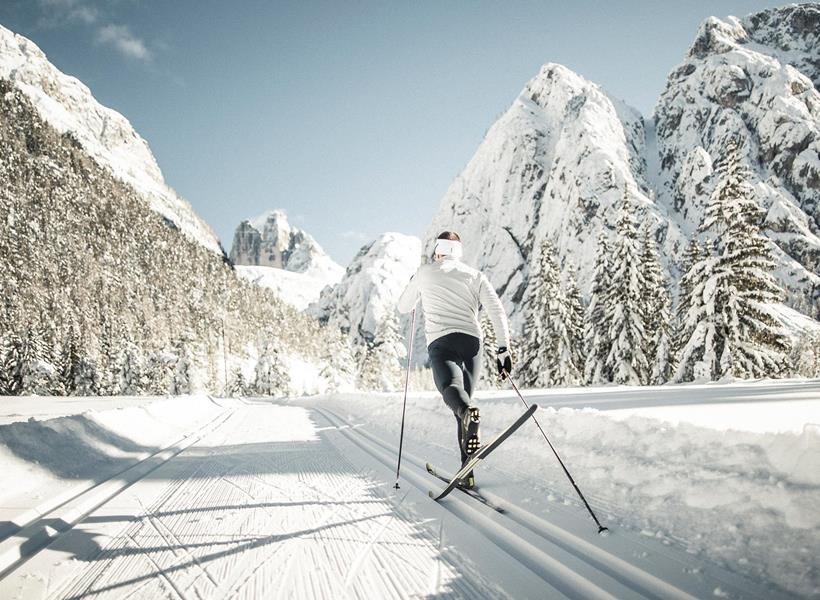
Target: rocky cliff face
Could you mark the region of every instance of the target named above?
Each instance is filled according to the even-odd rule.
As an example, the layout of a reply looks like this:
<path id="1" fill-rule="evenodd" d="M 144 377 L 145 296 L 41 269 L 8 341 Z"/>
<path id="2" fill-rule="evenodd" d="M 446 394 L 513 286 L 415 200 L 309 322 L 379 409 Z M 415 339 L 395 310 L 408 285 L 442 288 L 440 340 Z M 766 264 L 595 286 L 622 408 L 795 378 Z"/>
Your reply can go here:
<path id="1" fill-rule="evenodd" d="M 344 273 L 344 269 L 332 260 L 312 237 L 302 230 L 291 226 L 284 211 L 274 209 L 254 219 L 243 221 L 236 229 L 230 255 L 231 262 L 238 265 L 273 267 L 307 275 L 324 281 L 328 286 L 338 282 Z"/>
<path id="2" fill-rule="evenodd" d="M 731 137 L 741 142 L 743 160 L 751 172 L 758 202 L 766 210 L 765 233 L 774 242 L 780 265 L 778 275 L 790 293 L 790 302 L 805 311 L 816 311 L 820 292 L 820 113 L 820 97 L 816 85 L 820 77 L 820 7 L 811 3 L 769 10 L 740 19 L 732 17 L 722 20 L 712 17 L 702 24 L 684 62 L 673 70 L 656 107 L 654 117 L 659 165 L 658 200 L 681 229 L 691 236 L 701 220 L 704 206 L 713 185 L 711 170 Z"/>
<path id="3" fill-rule="evenodd" d="M 0 26 L 0 79 L 8 79 L 30 99 L 41 118 L 61 133 L 67 134 L 77 141 L 86 153 L 120 180 L 134 188 L 149 205 L 184 233 L 209 249 L 223 256 L 224 252 L 211 228 L 196 215 L 190 205 L 167 185 L 146 141 L 139 136 L 125 117 L 115 111 L 100 105 L 87 87 L 78 80 L 61 72 L 49 62 L 45 55 L 33 42 Z"/>

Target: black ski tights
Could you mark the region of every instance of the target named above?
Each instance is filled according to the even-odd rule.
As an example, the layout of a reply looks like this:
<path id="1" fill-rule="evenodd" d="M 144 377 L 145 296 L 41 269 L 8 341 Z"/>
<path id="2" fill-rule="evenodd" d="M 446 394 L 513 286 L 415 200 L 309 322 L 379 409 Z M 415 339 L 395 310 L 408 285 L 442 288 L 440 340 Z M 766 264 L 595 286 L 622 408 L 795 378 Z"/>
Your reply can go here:
<path id="1" fill-rule="evenodd" d="M 435 340 L 427 347 L 435 384 L 441 394 L 446 405 L 452 410 L 457 422 L 458 439 L 462 462 L 468 457 L 463 451 L 461 418 L 470 402 L 474 386 L 479 374 L 481 345 L 479 339 L 471 335 L 462 333 L 450 333 Z"/>

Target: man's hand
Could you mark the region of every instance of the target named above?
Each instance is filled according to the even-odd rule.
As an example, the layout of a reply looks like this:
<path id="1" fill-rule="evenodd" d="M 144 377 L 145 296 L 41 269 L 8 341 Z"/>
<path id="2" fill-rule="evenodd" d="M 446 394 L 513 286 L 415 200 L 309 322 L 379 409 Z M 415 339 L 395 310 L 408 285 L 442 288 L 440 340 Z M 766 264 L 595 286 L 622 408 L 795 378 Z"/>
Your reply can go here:
<path id="1" fill-rule="evenodd" d="M 499 375 L 502 380 L 507 378 L 505 377 L 510 374 L 512 370 L 512 359 L 510 351 L 505 347 L 499 347 L 497 351 L 497 364 Z"/>

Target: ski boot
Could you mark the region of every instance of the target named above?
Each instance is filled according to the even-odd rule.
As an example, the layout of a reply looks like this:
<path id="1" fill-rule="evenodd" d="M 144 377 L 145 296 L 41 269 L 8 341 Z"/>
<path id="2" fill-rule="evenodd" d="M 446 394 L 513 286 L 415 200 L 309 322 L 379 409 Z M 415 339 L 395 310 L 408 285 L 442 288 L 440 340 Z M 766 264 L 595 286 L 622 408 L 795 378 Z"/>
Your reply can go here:
<path id="1" fill-rule="evenodd" d="M 466 489 L 475 489 L 475 478 L 473 472 L 471 471 L 459 481 L 459 487 Z"/>
<path id="2" fill-rule="evenodd" d="M 466 409 L 462 418 L 462 440 L 464 453 L 469 456 L 479 450 L 480 446 L 479 429 L 480 417 L 478 408 L 471 406 Z"/>

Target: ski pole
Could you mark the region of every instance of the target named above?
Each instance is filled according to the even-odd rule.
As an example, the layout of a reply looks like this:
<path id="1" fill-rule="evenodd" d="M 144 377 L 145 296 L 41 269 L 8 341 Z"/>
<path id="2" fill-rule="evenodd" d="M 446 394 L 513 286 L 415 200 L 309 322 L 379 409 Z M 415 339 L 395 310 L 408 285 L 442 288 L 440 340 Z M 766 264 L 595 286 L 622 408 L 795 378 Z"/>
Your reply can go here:
<path id="1" fill-rule="evenodd" d="M 609 529 L 601 524 L 574 480 L 547 436 L 534 414 L 533 413 L 532 418 L 559 462 L 562 468 L 589 512 L 595 522 L 598 526 L 598 533 L 601 534 Z M 502 370 L 503 373 L 510 382 L 513 388 L 518 396 L 527 408 L 530 407 L 523 397 L 510 375 L 506 370 Z"/>
<path id="2" fill-rule="evenodd" d="M 397 468 L 395 489 L 400 489 L 399 482 L 404 430 L 406 409 L 406 405 L 412 356 L 415 330 L 415 322 L 416 312 L 413 308 L 411 315 L 411 320 L 410 339 L 408 349 L 408 358 L 407 371 L 404 392 L 404 397 L 401 424 L 400 433 L 400 437 Z"/>

